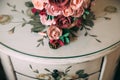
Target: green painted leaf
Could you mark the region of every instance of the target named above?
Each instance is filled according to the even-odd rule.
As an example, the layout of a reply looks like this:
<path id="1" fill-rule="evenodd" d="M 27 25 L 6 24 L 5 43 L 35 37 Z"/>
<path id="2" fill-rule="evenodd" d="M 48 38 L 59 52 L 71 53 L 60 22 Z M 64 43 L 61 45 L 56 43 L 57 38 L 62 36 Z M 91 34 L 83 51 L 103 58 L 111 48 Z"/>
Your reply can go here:
<path id="1" fill-rule="evenodd" d="M 88 34 L 88 32 L 85 32 L 84 36 L 87 36 Z"/>
<path id="2" fill-rule="evenodd" d="M 89 35 L 92 37 L 97 37 L 97 35 Z"/>
<path id="3" fill-rule="evenodd" d="M 37 25 L 33 25 L 36 26 L 32 28 L 31 31 L 34 32 L 40 32 L 44 30 L 44 27 Z"/>
<path id="4" fill-rule="evenodd" d="M 95 40 L 100 43 L 101 43 L 101 41 L 97 39 Z"/>
<path id="5" fill-rule="evenodd" d="M 24 15 L 24 10 L 22 10 L 21 11 Z"/>
<path id="6" fill-rule="evenodd" d="M 33 69 L 32 66 L 33 65 L 29 65 L 30 68 Z"/>
<path id="7" fill-rule="evenodd" d="M 23 23 L 22 26 L 23 27 L 27 24 L 25 23 Z"/>
<path id="8" fill-rule="evenodd" d="M 46 71 L 51 72 L 51 71 L 46 68 L 45 69 Z"/>
<path id="9" fill-rule="evenodd" d="M 87 78 L 89 75 L 86 73 L 82 74 L 79 74 L 79 77 L 82 78 Z"/>
<path id="10" fill-rule="evenodd" d="M 94 26 L 94 22 L 91 20 L 87 20 L 83 23 L 86 25 L 92 27 Z"/>
<path id="11" fill-rule="evenodd" d="M 78 74 L 83 74 L 84 72 L 84 70 L 79 70 L 75 73 L 77 74 L 80 75 Z"/>
<path id="12" fill-rule="evenodd" d="M 15 27 L 14 27 L 8 31 L 10 32 L 8 33 L 13 34 L 15 31 Z"/>
<path id="13" fill-rule="evenodd" d="M 39 71 L 37 69 L 33 71 L 35 73 L 39 73 Z"/>

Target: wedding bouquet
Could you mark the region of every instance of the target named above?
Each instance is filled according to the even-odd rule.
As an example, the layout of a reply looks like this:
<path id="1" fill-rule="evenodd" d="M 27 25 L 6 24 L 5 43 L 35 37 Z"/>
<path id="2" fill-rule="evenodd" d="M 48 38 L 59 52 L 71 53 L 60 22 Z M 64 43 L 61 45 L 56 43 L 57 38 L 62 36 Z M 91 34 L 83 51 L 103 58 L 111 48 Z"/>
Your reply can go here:
<path id="1" fill-rule="evenodd" d="M 62 46 L 70 43 L 70 41 L 74 40 L 74 39 L 79 36 L 77 34 L 78 30 L 82 30 L 83 28 L 87 30 L 90 30 L 94 24 L 92 20 L 94 19 L 94 15 L 92 11 L 91 10 L 91 5 L 95 4 L 94 3 L 94 0 L 32 0 L 32 2 L 34 6 L 34 8 L 32 8 L 32 13 L 33 11 L 34 15 L 39 15 L 40 19 L 40 21 L 42 24 L 47 26 L 47 30 L 43 32 L 37 32 L 40 34 L 44 36 L 47 36 L 49 40 L 49 43 L 50 47 L 56 49 Z M 85 35 L 89 34 L 86 31 Z M 85 26 L 90 26 L 90 28 L 88 27 Z"/>

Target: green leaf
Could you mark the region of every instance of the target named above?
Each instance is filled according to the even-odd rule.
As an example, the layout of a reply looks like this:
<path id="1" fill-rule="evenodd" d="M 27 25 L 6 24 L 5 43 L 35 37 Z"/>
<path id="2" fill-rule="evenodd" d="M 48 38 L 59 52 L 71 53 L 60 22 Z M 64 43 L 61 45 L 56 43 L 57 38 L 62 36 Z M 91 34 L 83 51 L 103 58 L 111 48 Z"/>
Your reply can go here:
<path id="1" fill-rule="evenodd" d="M 69 38 L 65 38 L 65 41 L 67 44 L 71 42 L 70 41 Z"/>
<path id="2" fill-rule="evenodd" d="M 67 33 L 62 36 L 67 37 L 69 36 L 69 33 Z"/>
<path id="3" fill-rule="evenodd" d="M 28 7 L 34 7 L 31 1 L 27 1 L 29 2 L 25 2 L 25 6 Z"/>
<path id="4" fill-rule="evenodd" d="M 89 11 L 85 11 L 85 12 L 88 16 L 90 14 Z"/>
<path id="5" fill-rule="evenodd" d="M 86 19 L 86 15 L 84 13 L 83 18 L 84 19 Z"/>

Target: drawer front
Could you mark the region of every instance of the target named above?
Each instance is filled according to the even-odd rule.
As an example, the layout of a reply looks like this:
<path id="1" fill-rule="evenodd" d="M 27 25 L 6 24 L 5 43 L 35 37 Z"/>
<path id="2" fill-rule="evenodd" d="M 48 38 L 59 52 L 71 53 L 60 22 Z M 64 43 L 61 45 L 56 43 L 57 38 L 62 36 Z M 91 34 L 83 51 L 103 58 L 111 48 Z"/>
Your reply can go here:
<path id="1" fill-rule="evenodd" d="M 17 79 L 18 80 L 39 80 L 37 79 L 36 78 L 25 75 L 16 73 Z M 87 79 L 90 80 L 99 80 L 99 71 L 98 73 L 92 75 Z M 83 80 L 82 78 L 81 80 Z"/>
<path id="2" fill-rule="evenodd" d="M 11 59 L 13 66 L 15 72 L 18 73 L 29 76 L 36 78 L 37 78 L 37 77 L 41 79 L 48 78 L 48 79 L 51 78 L 51 79 L 52 80 L 52 78 L 54 78 L 53 74 L 55 74 L 57 76 L 73 79 L 74 77 L 75 79 L 80 78 L 81 75 L 87 75 L 86 77 L 91 74 L 94 73 L 98 72 L 100 71 L 101 61 L 102 63 L 102 58 L 101 58 L 94 60 L 82 63 L 66 64 L 57 65 L 56 63 L 55 65 L 48 63 L 50 64 L 35 63 L 28 61 L 22 60 L 12 57 L 11 58 Z M 91 76 L 93 75 L 89 76 L 89 79 Z"/>

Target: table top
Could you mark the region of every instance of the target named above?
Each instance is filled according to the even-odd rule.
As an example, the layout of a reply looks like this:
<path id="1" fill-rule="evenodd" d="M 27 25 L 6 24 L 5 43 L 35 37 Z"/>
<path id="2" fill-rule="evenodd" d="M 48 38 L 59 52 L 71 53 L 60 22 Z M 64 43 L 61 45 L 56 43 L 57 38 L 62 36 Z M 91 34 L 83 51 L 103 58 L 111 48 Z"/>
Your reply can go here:
<path id="1" fill-rule="evenodd" d="M 97 0 L 95 6 L 92 8 L 95 13 L 96 17 L 96 20 L 93 22 L 95 23 L 93 27 L 89 32 L 91 34 L 97 35 L 97 37 L 84 36 L 85 32 L 84 30 L 80 32 L 80 34 L 78 38 L 74 41 L 69 44 L 58 49 L 53 49 L 49 48 L 48 41 L 46 38 L 44 41 L 44 46 L 40 45 L 39 47 L 35 47 L 40 43 L 36 42 L 42 37 L 36 33 L 31 32 L 31 30 L 32 26 L 28 24 L 24 25 L 23 22 L 23 18 L 28 21 L 30 20 L 29 15 L 30 15 L 29 10 L 25 5 L 25 0 L 20 0 L 19 2 L 16 0 L 0 0 L 0 15 L 4 16 L 4 19 L 0 21 L 0 51 L 9 54 L 7 55 L 12 55 L 17 57 L 21 56 L 23 57 L 24 56 L 37 59 L 46 60 L 50 60 L 59 62 L 59 60 L 63 61 L 67 59 L 71 61 L 77 59 L 81 59 L 84 57 L 94 55 L 98 55 L 102 54 L 100 52 L 109 50 L 112 47 L 120 43 L 120 19 L 120 4 L 119 6 L 120 1 L 118 0 Z M 97 42 L 96 39 L 100 40 L 101 42 L 102 43 Z M 12 11 L 12 9 L 16 9 L 18 11 Z M 106 8 L 106 6 L 108 11 L 103 10 Z"/>

